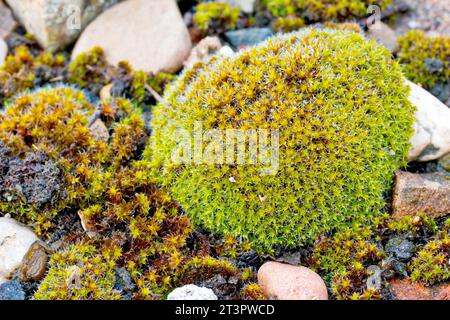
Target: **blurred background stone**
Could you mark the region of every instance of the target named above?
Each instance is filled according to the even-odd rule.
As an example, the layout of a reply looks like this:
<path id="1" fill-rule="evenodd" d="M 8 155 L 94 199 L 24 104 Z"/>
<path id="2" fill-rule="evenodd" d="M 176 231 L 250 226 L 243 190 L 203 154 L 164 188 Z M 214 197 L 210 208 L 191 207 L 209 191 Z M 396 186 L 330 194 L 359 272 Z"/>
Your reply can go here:
<path id="1" fill-rule="evenodd" d="M 172 72 L 178 71 L 191 52 L 191 42 L 189 34 L 175 0 L 128 0 L 117 5 L 105 12 L 92 22 L 81 35 L 72 53 L 73 58 L 97 45 L 104 49 L 108 62 L 115 65 L 121 61 L 128 61 L 134 69 L 156 73 L 161 71 Z"/>
<path id="2" fill-rule="evenodd" d="M 78 36 L 87 24 L 103 11 L 122 0 L 43 0 L 39 1 L 31 0 L 6 0 L 11 9 L 29 33 L 34 35 L 42 47 L 51 50 L 57 50 L 75 41 Z"/>

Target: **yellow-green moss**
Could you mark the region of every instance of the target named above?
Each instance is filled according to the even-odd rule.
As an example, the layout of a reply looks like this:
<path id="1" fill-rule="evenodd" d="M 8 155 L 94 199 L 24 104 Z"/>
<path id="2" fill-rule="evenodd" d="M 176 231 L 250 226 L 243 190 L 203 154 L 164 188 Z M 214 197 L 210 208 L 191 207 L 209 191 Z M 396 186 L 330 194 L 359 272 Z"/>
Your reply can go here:
<path id="1" fill-rule="evenodd" d="M 305 23 L 303 19 L 298 17 L 293 16 L 289 16 L 287 17 L 280 17 L 275 20 L 272 25 L 273 29 L 277 32 L 288 32 L 295 31 L 305 26 Z"/>
<path id="2" fill-rule="evenodd" d="M 71 234 L 69 242 L 87 240 L 87 234 L 94 239 L 87 244 L 77 244 L 59 253 L 52 255 L 48 274 L 39 287 L 34 299 L 112 299 L 121 298 L 119 293 L 112 290 L 115 267 L 125 267 L 137 288 L 132 294 L 135 299 L 160 299 L 176 286 L 187 281 L 201 280 L 216 272 L 239 277 L 242 286 L 250 278 L 249 272 L 242 272 L 229 263 L 212 258 L 195 255 L 186 248 L 186 242 L 192 231 L 190 220 L 182 213 L 178 205 L 164 192 L 158 189 L 148 163 L 140 159 L 148 137 L 148 131 L 140 111 L 126 99 L 111 99 L 100 101 L 96 106 L 90 102 L 82 91 L 70 87 L 62 86 L 24 94 L 11 103 L 0 117 L 0 142 L 2 147 L 8 147 L 10 158 L 30 153 L 42 153 L 60 169 L 64 196 L 40 208 L 26 201 L 11 201 L 1 198 L 0 211 L 33 226 L 36 232 L 44 239 L 49 237 L 59 215 L 76 213 L 82 222 L 84 232 Z M 102 120 L 110 134 L 109 138 L 103 139 L 94 135 L 89 126 L 94 116 Z M 221 248 L 216 249 L 233 257 L 239 252 L 237 241 L 226 240 Z M 197 266 L 210 272 L 196 273 Z M 61 228 L 71 228 L 71 226 L 57 226 Z M 76 284 L 69 283 L 73 277 Z"/>
<path id="3" fill-rule="evenodd" d="M 115 270 L 116 262 L 122 254 L 120 248 L 116 247 L 99 251 L 93 246 L 86 244 L 72 245 L 60 252 L 52 255 L 49 265 L 49 271 L 37 290 L 34 295 L 34 299 L 39 300 L 117 300 L 121 299 L 120 293 L 113 288 L 116 280 Z"/>
<path id="4" fill-rule="evenodd" d="M 6 58 L 5 65 L 0 68 L 0 107 L 7 103 L 17 95 L 29 89 L 34 89 L 57 83 L 68 83 L 87 90 L 92 94 L 98 96 L 102 88 L 107 85 L 112 85 L 110 95 L 114 97 L 122 97 L 127 98 L 140 106 L 155 104 L 155 98 L 149 90 L 153 90 L 160 95 L 164 92 L 165 86 L 176 77 L 172 74 L 161 72 L 157 74 L 147 73 L 143 71 L 136 71 L 126 62 L 120 62 L 117 67 L 110 65 L 107 61 L 103 49 L 95 47 L 77 57 L 69 64 L 64 54 L 55 54 L 21 45 L 14 49 L 13 53 Z"/>
<path id="5" fill-rule="evenodd" d="M 56 81 L 65 74 L 64 68 L 66 64 L 66 60 L 64 56 L 60 54 L 55 55 L 48 52 L 42 52 L 35 57 L 26 46 L 20 46 L 14 49 L 12 54 L 7 56 L 5 63 L 0 69 L 0 109 L 3 103 L 17 94 L 28 89 L 53 81 Z"/>
<path id="6" fill-rule="evenodd" d="M 113 85 L 111 92 L 113 96 L 122 96 L 127 98 L 139 105 L 154 99 L 148 89 L 149 87 L 159 94 L 163 93 L 166 85 L 175 79 L 174 75 L 167 73 L 161 72 L 156 75 L 142 71 L 136 71 L 126 62 L 120 62 L 117 67 L 111 65 L 107 62 L 104 50 L 98 47 L 94 47 L 90 51 L 80 54 L 68 67 L 68 82 L 76 85 L 93 93 L 98 95 L 103 87 L 110 84 Z M 115 90 L 115 85 L 119 86 L 121 90 Z"/>
<path id="7" fill-rule="evenodd" d="M 412 128 L 414 108 L 407 100 L 408 90 L 404 88 L 400 69 L 387 50 L 357 34 L 340 31 L 308 29 L 302 32 L 274 38 L 263 44 L 230 58 L 215 59 L 186 72 L 166 94 L 164 103 L 154 108 L 152 125 L 153 133 L 145 155 L 159 171 L 157 175 L 161 183 L 181 205 L 194 222 L 220 234 L 229 234 L 254 243 L 259 250 L 271 250 L 277 245 L 293 247 L 314 241 L 317 235 L 335 228 L 340 229 L 352 221 L 365 221 L 377 214 L 384 205 L 383 193 L 390 190 L 394 171 L 405 164 Z M 179 142 L 178 128 L 193 134 L 196 121 L 201 121 L 204 129 L 266 129 L 279 131 L 279 169 L 275 175 L 263 175 L 260 169 L 266 165 L 244 165 L 177 163 L 171 157 Z"/>
<path id="8" fill-rule="evenodd" d="M 84 172 L 89 172 L 96 164 L 104 162 L 107 156 L 106 143 L 94 139 L 88 128 L 89 118 L 94 112 L 95 107 L 88 102 L 84 93 L 69 87 L 60 87 L 52 89 L 43 89 L 33 93 L 24 94 L 11 103 L 0 117 L 0 142 L 10 149 L 10 157 L 17 156 L 21 157 L 33 153 L 43 153 L 62 170 L 62 179 L 65 183 L 64 192 L 65 196 L 48 203 L 43 207 L 37 207 L 28 201 L 20 199 L 12 201 L 0 198 L 0 208 L 3 213 L 10 213 L 15 217 L 27 223 L 35 223 L 36 230 L 39 234 L 49 227 L 49 221 L 63 208 L 83 194 L 87 176 Z"/>
<path id="9" fill-rule="evenodd" d="M 380 298 L 380 291 L 373 288 L 367 288 L 367 280 L 370 275 L 368 267 L 372 265 L 378 265 L 381 260 L 384 256 L 384 252 L 377 246 L 377 236 L 370 228 L 359 225 L 355 225 L 335 234 L 331 237 L 322 237 L 317 240 L 310 258 L 310 266 L 317 271 L 326 276 L 324 278 L 330 285 L 333 297 L 339 299 L 365 300 L 370 299 Z"/>
<path id="10" fill-rule="evenodd" d="M 409 266 L 411 273 L 411 279 L 414 281 L 418 281 L 428 285 L 434 285 L 438 283 L 446 281 L 450 279 L 450 219 L 447 219 L 446 224 L 442 230 L 418 252 L 416 257 L 411 262 Z"/>
<path id="11" fill-rule="evenodd" d="M 426 215 L 422 213 L 419 213 L 413 216 L 405 216 L 398 218 L 393 219 L 389 219 L 389 215 L 385 215 L 378 220 L 373 223 L 377 226 L 383 228 L 391 232 L 400 233 L 404 233 L 409 232 L 415 237 L 425 236 L 428 234 L 435 234 L 438 230 L 438 226 L 435 220 Z"/>
<path id="12" fill-rule="evenodd" d="M 398 57 L 406 77 L 413 82 L 420 84 L 429 90 L 438 82 L 445 84 L 450 83 L 450 37 L 446 36 L 440 37 L 427 37 L 422 31 L 414 30 L 398 38 L 398 42 L 400 47 Z M 438 65 L 432 66 L 430 65 L 438 63 Z"/>
<path id="13" fill-rule="evenodd" d="M 383 0 L 379 1 L 375 0 L 330 0 L 326 1 L 318 0 L 264 0 L 263 3 L 268 9 L 271 14 L 276 17 L 281 17 L 289 15 L 297 15 L 306 18 L 311 21 L 323 21 L 335 19 L 341 20 L 364 17 L 368 14 L 367 10 L 369 5 L 378 5 L 382 10 L 386 9 L 388 5 L 392 4 L 392 0 Z"/>
<path id="14" fill-rule="evenodd" d="M 339 23 L 327 21 L 328 22 L 324 22 L 323 25 L 324 26 L 328 28 L 336 29 L 345 31 L 350 31 L 358 33 L 362 33 L 362 29 L 361 28 L 357 23 L 351 22 L 343 22 Z"/>
<path id="15" fill-rule="evenodd" d="M 262 289 L 258 284 L 254 283 L 250 283 L 243 288 L 241 293 L 242 299 L 243 300 L 268 300 L 267 296 L 264 293 Z"/>
<path id="16" fill-rule="evenodd" d="M 233 7 L 227 3 L 217 2 L 207 2 L 205 3 L 201 3 L 196 6 L 196 11 L 194 17 L 194 23 L 200 31 L 205 32 L 209 30 L 215 30 L 219 31 L 222 30 L 233 29 L 236 27 L 240 13 L 240 9 Z"/>

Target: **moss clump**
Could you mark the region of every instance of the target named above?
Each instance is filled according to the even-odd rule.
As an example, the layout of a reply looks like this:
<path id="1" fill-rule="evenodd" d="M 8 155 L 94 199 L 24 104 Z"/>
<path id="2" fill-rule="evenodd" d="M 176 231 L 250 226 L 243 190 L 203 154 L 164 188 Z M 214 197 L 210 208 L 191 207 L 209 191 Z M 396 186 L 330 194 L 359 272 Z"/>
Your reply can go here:
<path id="1" fill-rule="evenodd" d="M 409 266 L 411 273 L 411 279 L 414 281 L 418 281 L 428 285 L 432 285 L 449 280 L 450 278 L 450 219 L 447 219 L 446 224 L 443 229 L 438 233 L 434 239 L 430 241 L 419 251 L 417 255 L 412 261 Z"/>
<path id="2" fill-rule="evenodd" d="M 97 97 L 104 86 L 111 85 L 109 96 L 127 98 L 141 107 L 154 105 L 159 96 L 155 98 L 153 91 L 158 95 L 162 94 L 167 84 L 175 79 L 174 75 L 163 72 L 156 74 L 133 70 L 127 62 L 120 62 L 117 67 L 109 64 L 102 49 L 96 47 L 85 53 L 80 54 L 73 62 L 69 64 L 64 54 L 55 54 L 33 48 L 32 44 L 16 46 L 13 54 L 8 56 L 4 66 L 0 68 L 0 105 L 6 103 L 25 90 L 38 88 L 57 83 L 68 83 L 87 90 Z"/>
<path id="3" fill-rule="evenodd" d="M 277 32 L 284 32 L 284 33 L 288 32 L 295 31 L 305 26 L 305 23 L 303 19 L 298 17 L 292 16 L 288 16 L 290 17 L 280 17 L 275 20 L 272 25 L 273 29 Z"/>
<path id="4" fill-rule="evenodd" d="M 0 69 L 0 108 L 6 101 L 22 91 L 54 81 L 58 81 L 65 76 L 65 70 L 66 60 L 64 56 L 60 54 L 55 55 L 48 52 L 41 52 L 34 56 L 27 46 L 24 45 L 16 47 L 12 55 L 7 56 L 5 63 Z"/>
<path id="5" fill-rule="evenodd" d="M 110 99 L 101 101 L 96 105 L 90 102 L 82 91 L 64 86 L 25 94 L 13 101 L 0 117 L 0 151 L 7 150 L 6 156 L 14 160 L 23 158 L 24 166 L 42 158 L 44 163 L 51 162 L 54 174 L 60 177 L 56 190 L 63 190 L 47 202 L 38 205 L 19 197 L 13 201 L 0 194 L 0 210 L 30 225 L 44 238 L 50 238 L 55 223 L 63 215 L 74 215 L 81 220 L 84 231 L 72 232 L 66 241 L 75 244 L 62 252 L 53 255 L 48 274 L 41 284 L 34 298 L 39 299 L 110 299 L 121 298 L 120 294 L 113 290 L 114 268 L 119 267 L 127 270 L 136 286 L 136 291 L 130 294 L 136 299 L 159 299 L 185 281 L 201 281 L 206 277 L 212 277 L 215 272 L 238 279 L 234 286 L 239 288 L 251 279 L 249 272 L 243 272 L 226 262 L 190 252 L 186 245 L 192 231 L 190 220 L 180 212 L 179 206 L 164 192 L 158 189 L 147 162 L 140 159 L 149 135 L 141 113 L 132 103 L 124 99 Z M 109 138 L 103 139 L 93 134 L 89 123 L 101 119 L 109 134 Z M 226 241 L 223 250 L 235 254 L 238 245 L 233 241 Z M 12 170 L 10 165 L 3 166 L 3 155 L 0 159 L 0 170 Z M 196 266 L 210 271 L 203 274 L 195 274 Z M 30 185 L 30 175 L 22 169 L 28 175 L 22 178 Z M 58 225 L 61 230 L 68 226 Z M 75 284 L 67 283 L 74 278 Z M 0 184 L 4 182 L 2 174 Z"/>
<path id="6" fill-rule="evenodd" d="M 95 47 L 88 52 L 84 52 L 77 56 L 69 68 L 69 75 L 71 82 L 83 88 L 87 88 L 94 93 L 98 93 L 102 87 L 108 84 L 108 64 L 105 57 L 103 49 Z"/>
<path id="7" fill-rule="evenodd" d="M 227 3 L 215 2 L 207 2 L 205 3 L 201 3 L 196 6 L 196 11 L 194 17 L 194 23 L 200 31 L 205 33 L 214 31 L 219 32 L 230 29 L 235 29 L 240 15 L 240 9 L 233 7 Z"/>
<path id="8" fill-rule="evenodd" d="M 405 76 L 411 81 L 422 85 L 427 89 L 432 89 L 435 84 L 439 83 L 446 84 L 450 83 L 450 37 L 428 37 L 421 31 L 411 31 L 397 39 L 400 47 L 398 55 L 398 59 L 402 65 Z"/>
<path id="9" fill-rule="evenodd" d="M 324 22 L 323 25 L 324 27 L 329 28 L 353 32 L 358 33 L 362 33 L 362 30 L 359 24 L 352 22 L 344 22 L 338 23 L 327 21 L 328 22 Z"/>
<path id="10" fill-rule="evenodd" d="M 35 223 L 38 234 L 49 226 L 49 220 L 70 203 L 83 194 L 87 176 L 84 172 L 89 172 L 94 165 L 104 161 L 107 155 L 105 142 L 95 140 L 88 129 L 89 117 L 94 113 L 95 107 L 87 101 L 83 92 L 67 87 L 60 87 L 53 89 L 45 89 L 32 93 L 24 94 L 11 103 L 0 117 L 0 142 L 9 149 L 9 158 L 28 158 L 34 154 L 39 154 L 46 158 L 46 161 L 54 161 L 60 170 L 61 178 L 64 182 L 64 193 L 50 202 L 36 204 L 31 201 L 20 196 L 20 191 L 9 190 L 10 195 L 0 197 L 0 207 L 2 212 L 11 214 L 15 217 L 27 223 Z M 31 184 L 31 176 L 24 172 L 21 178 Z"/>
<path id="11" fill-rule="evenodd" d="M 319 237 L 313 247 L 307 260 L 308 266 L 317 271 L 329 285 L 333 298 L 346 300 L 381 299 L 386 292 L 388 285 L 386 280 L 396 276 L 403 276 L 431 285 L 444 281 L 448 278 L 448 240 L 450 223 L 448 221 L 441 226 L 441 222 L 420 214 L 393 219 L 386 213 L 364 226 L 356 224 L 344 230 Z M 383 243 L 386 249 L 390 239 L 399 237 L 408 239 L 414 243 L 416 257 L 409 261 L 407 265 L 399 262 L 394 256 L 383 250 Z"/>
<path id="12" fill-rule="evenodd" d="M 316 244 L 310 258 L 310 265 L 317 271 L 325 275 L 325 280 L 330 284 L 333 296 L 338 299 L 366 300 L 380 298 L 380 291 L 373 288 L 367 288 L 367 279 L 371 275 L 368 269 L 371 265 L 378 265 L 384 256 L 384 252 L 377 245 L 377 240 L 374 232 L 369 228 L 357 225 L 337 233 L 331 237 L 320 238 Z"/>
<path id="13" fill-rule="evenodd" d="M 49 265 L 49 271 L 45 278 L 41 283 L 34 295 L 34 299 L 39 300 L 117 300 L 121 299 L 120 291 L 113 289 L 116 281 L 115 268 L 116 262 L 122 254 L 120 248 L 110 248 L 99 252 L 94 246 L 86 244 L 78 244 L 72 245 L 60 252 L 52 255 Z"/>
<path id="14" fill-rule="evenodd" d="M 70 87 L 62 86 L 24 94 L 11 103 L 0 117 L 0 169 L 2 173 L 0 184 L 5 184 L 3 172 L 15 167 L 10 164 L 20 160 L 25 169 L 13 171 L 19 173 L 18 180 L 33 186 L 37 179 L 36 190 L 42 193 L 42 181 L 46 181 L 41 175 L 31 176 L 26 167 L 43 159 L 41 167 L 47 165 L 58 178 L 54 189 L 59 190 L 47 202 L 36 204 L 28 199 L 7 197 L 0 193 L 1 213 L 11 213 L 15 218 L 34 226 L 36 232 L 47 239 L 61 215 L 74 215 L 81 220 L 84 231 L 72 232 L 66 241 L 73 244 L 63 251 L 53 255 L 48 273 L 35 295 L 35 299 L 119 299 L 122 295 L 113 289 L 116 267 L 125 268 L 130 274 L 137 290 L 127 295 L 137 299 L 161 299 L 173 288 L 191 281 L 202 281 L 217 275 L 236 278 L 238 283 L 233 286 L 238 289 L 254 278 L 248 271 L 241 271 L 226 261 L 191 252 L 186 245 L 193 226 L 174 201 L 165 193 L 157 188 L 148 163 L 140 159 L 149 135 L 141 112 L 126 99 L 106 99 L 95 105 L 88 100 L 83 92 Z M 102 121 L 109 135 L 106 139 L 98 137 L 92 132 L 90 124 L 95 119 Z M 226 240 L 221 250 L 235 256 L 238 250 L 236 241 Z M 195 272 L 197 266 L 206 270 L 200 275 Z M 4 157 L 13 159 L 6 164 Z M 58 225 L 62 230 L 68 226 Z"/>
<path id="15" fill-rule="evenodd" d="M 103 87 L 112 84 L 110 95 L 114 97 L 124 97 L 129 99 L 138 105 L 147 104 L 154 104 L 155 100 L 148 88 L 152 89 L 158 94 L 163 94 L 166 85 L 174 79 L 174 75 L 162 72 L 155 75 L 141 71 L 134 71 L 127 62 L 120 62 L 117 67 L 110 65 L 107 61 L 103 49 L 95 47 L 88 52 L 80 54 L 68 67 L 68 82 L 76 85 L 98 95 Z"/>
<path id="16" fill-rule="evenodd" d="M 116 224 L 125 219 L 129 222 L 135 211 L 135 205 L 130 205 L 124 201 L 133 202 L 141 190 L 157 196 L 150 180 L 144 182 L 145 172 L 142 166 L 128 167 L 131 162 L 135 161 L 143 150 L 148 137 L 148 132 L 140 112 L 128 101 L 121 98 L 103 101 L 97 106 L 88 101 L 83 92 L 72 88 L 63 86 L 55 88 L 45 89 L 23 95 L 10 104 L 4 113 L 0 115 L 0 141 L 8 150 L 9 158 L 27 158 L 29 154 L 42 154 L 46 161 L 53 161 L 59 169 L 62 193 L 48 201 L 38 205 L 22 197 L 1 196 L 0 201 L 1 211 L 10 214 L 28 224 L 34 224 L 37 233 L 44 233 L 51 225 L 51 220 L 64 209 L 79 210 L 94 227 L 96 217 L 105 224 L 114 216 Z M 90 128 L 90 124 L 95 117 L 103 119 L 112 137 L 106 141 L 95 136 Z M 90 210 L 89 205 L 98 206 L 98 210 Z M 30 174 L 21 178 L 30 181 Z M 95 215 L 99 211 L 103 214 L 101 218 Z M 126 189 L 126 194 L 121 188 Z"/>
<path id="17" fill-rule="evenodd" d="M 263 2 L 271 14 L 276 17 L 291 15 L 296 15 L 311 21 L 323 21 L 335 19 L 339 20 L 343 20 L 351 18 L 359 18 L 367 15 L 367 9 L 369 5 L 376 5 L 380 6 L 382 10 L 386 9 L 392 2 L 392 0 L 383 0 L 379 1 L 373 0 L 330 0 L 326 1 L 312 0 L 266 0 Z"/>
<path id="18" fill-rule="evenodd" d="M 242 298 L 242 300 L 268 300 L 267 296 L 264 293 L 262 289 L 259 285 L 255 283 L 253 283 L 246 285 L 243 289 L 241 294 Z"/>
<path id="19" fill-rule="evenodd" d="M 374 223 L 380 230 L 380 232 L 384 232 L 397 233 L 402 234 L 409 233 L 415 238 L 422 238 L 420 237 L 428 238 L 436 233 L 439 229 L 437 224 L 435 220 L 422 213 L 419 213 L 413 216 L 404 216 L 400 218 L 390 219 L 389 215 L 385 214 L 380 219 L 376 219 Z"/>
<path id="20" fill-rule="evenodd" d="M 220 58 L 186 72 L 166 94 L 164 103 L 154 108 L 152 125 L 153 133 L 145 155 L 159 171 L 158 178 L 196 223 L 220 234 L 229 234 L 254 243 L 258 250 L 270 250 L 278 245 L 292 247 L 312 242 L 320 234 L 332 229 L 343 229 L 352 221 L 368 221 L 384 206 L 383 193 L 391 188 L 393 171 L 405 164 L 412 128 L 414 108 L 407 100 L 408 90 L 404 88 L 400 68 L 387 50 L 357 34 L 340 31 L 310 29 L 303 32 L 274 38 L 264 44 L 231 58 Z M 279 130 L 279 145 L 278 170 L 272 174 L 264 174 L 267 163 L 240 165 L 224 163 L 224 154 L 215 158 L 212 164 L 202 159 L 194 163 L 190 157 L 180 162 L 172 157 L 180 142 L 179 127 L 193 136 L 200 121 L 203 129 Z M 247 146 L 243 159 L 251 159 Z"/>

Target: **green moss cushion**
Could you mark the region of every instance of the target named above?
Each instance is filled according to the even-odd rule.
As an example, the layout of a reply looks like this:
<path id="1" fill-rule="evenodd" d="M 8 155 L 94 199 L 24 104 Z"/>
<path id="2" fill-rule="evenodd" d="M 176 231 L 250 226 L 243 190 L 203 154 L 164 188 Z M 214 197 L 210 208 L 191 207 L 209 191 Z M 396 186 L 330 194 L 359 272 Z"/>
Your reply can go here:
<path id="1" fill-rule="evenodd" d="M 408 93 L 398 64 L 392 60 L 388 50 L 364 39 L 361 35 L 344 31 L 308 29 L 302 32 L 276 37 L 263 44 L 228 58 L 214 58 L 209 62 L 184 73 L 165 95 L 165 102 L 154 109 L 152 125 L 153 133 L 144 156 L 152 162 L 160 182 L 181 205 L 194 222 L 220 234 L 230 234 L 253 242 L 261 251 L 270 251 L 276 246 L 292 247 L 311 242 L 321 233 L 341 228 L 352 222 L 366 222 L 385 206 L 383 194 L 390 190 L 394 171 L 405 164 L 412 128 L 414 107 L 407 100 Z M 173 156 L 175 150 L 179 150 L 183 132 L 195 133 L 201 127 L 203 133 L 221 135 L 226 129 L 255 130 L 259 133 L 268 131 L 269 142 L 276 141 L 274 133 L 279 134 L 278 164 L 270 174 L 261 173 L 269 165 L 259 162 L 251 163 L 252 155 L 247 149 L 244 164 L 228 163 L 222 154 L 223 161 L 206 161 L 205 157 L 188 161 Z M 211 147 L 210 141 L 215 141 L 214 150 L 220 144 L 217 139 L 206 139 L 205 145 Z M 276 157 L 276 147 L 268 153 Z"/>

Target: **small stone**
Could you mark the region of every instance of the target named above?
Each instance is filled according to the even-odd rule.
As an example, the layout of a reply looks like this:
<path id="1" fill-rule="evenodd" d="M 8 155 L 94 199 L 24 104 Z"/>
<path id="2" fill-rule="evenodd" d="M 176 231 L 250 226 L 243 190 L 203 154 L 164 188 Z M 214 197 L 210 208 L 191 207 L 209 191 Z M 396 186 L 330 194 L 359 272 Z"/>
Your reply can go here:
<path id="1" fill-rule="evenodd" d="M 0 284 L 4 283 L 15 271 L 21 264 L 23 258 L 29 250 L 33 243 L 35 243 L 38 239 L 34 233 L 29 229 L 11 218 L 0 217 Z"/>
<path id="2" fill-rule="evenodd" d="M 414 244 L 410 241 L 401 237 L 394 237 L 390 239 L 389 239 L 388 243 L 387 243 L 385 248 L 388 253 L 392 253 L 393 254 L 399 259 L 404 260 L 410 259 L 412 256 L 415 248 Z"/>
<path id="3" fill-rule="evenodd" d="M 249 29 L 244 29 L 229 31 L 225 33 L 225 37 L 230 44 L 236 48 L 239 48 L 245 46 L 253 46 L 258 44 L 266 40 L 272 36 L 272 30 L 269 28 L 247 28 Z"/>
<path id="4" fill-rule="evenodd" d="M 239 258 L 238 264 L 239 264 L 244 267 L 249 266 L 253 267 L 257 267 L 260 265 L 261 261 L 259 254 L 254 250 L 252 250 L 242 254 Z"/>
<path id="5" fill-rule="evenodd" d="M 24 26 L 30 34 L 34 35 L 36 39 L 43 48 L 51 50 L 57 50 L 75 41 L 78 36 L 87 24 L 103 11 L 115 4 L 121 0 L 99 0 L 95 1 L 89 0 L 43 0 L 39 1 L 31 0 L 6 0 L 15 15 Z"/>
<path id="6" fill-rule="evenodd" d="M 235 53 L 233 49 L 230 46 L 226 45 L 227 46 L 223 46 L 219 51 L 218 54 L 225 57 L 232 57 Z"/>
<path id="7" fill-rule="evenodd" d="M 243 13 L 250 14 L 254 13 L 256 5 L 256 0 L 222 0 L 222 2 L 224 2 L 228 3 L 232 6 L 235 7 L 239 7 Z"/>
<path id="8" fill-rule="evenodd" d="M 184 63 L 185 68 L 190 68 L 195 64 L 199 62 L 204 62 L 212 55 L 219 51 L 222 47 L 221 40 L 217 37 L 207 37 L 203 39 L 193 48 L 189 57 Z"/>
<path id="9" fill-rule="evenodd" d="M 30 280 L 38 281 L 44 277 L 48 260 L 48 256 L 45 250 L 39 242 L 35 242 L 28 251 L 22 260 L 21 266 L 20 266 L 18 274 L 18 278 L 22 281 L 32 281 Z"/>
<path id="10" fill-rule="evenodd" d="M 417 174 L 400 171 L 397 171 L 396 174 L 393 195 L 393 216 L 397 218 L 407 215 L 415 216 L 419 212 L 435 218 L 444 216 L 450 213 L 450 181 L 445 173 L 438 173 Z"/>
<path id="11" fill-rule="evenodd" d="M 110 136 L 107 128 L 103 121 L 100 119 L 96 119 L 92 125 L 90 127 L 90 131 L 92 135 L 92 136 L 95 140 L 107 142 L 108 141 Z"/>
<path id="12" fill-rule="evenodd" d="M 17 23 L 12 14 L 11 10 L 6 6 L 2 0 L 0 0 L 0 39 L 4 39 L 8 37 L 17 26 Z"/>
<path id="13" fill-rule="evenodd" d="M 382 22 L 379 22 L 376 27 L 369 28 L 367 32 L 367 37 L 374 40 L 379 44 L 385 47 L 394 53 L 398 50 L 398 46 L 397 37 L 394 31 L 389 26 Z"/>
<path id="14" fill-rule="evenodd" d="M 412 148 L 410 150 L 408 157 L 408 161 L 429 161 L 437 159 L 450 152 L 450 121 L 450 109 L 436 97 L 419 86 L 407 80 L 407 84 L 411 89 L 409 99 L 411 103 L 417 107 L 415 115 L 416 122 L 414 124 L 415 133 L 411 139 Z"/>
<path id="15" fill-rule="evenodd" d="M 441 81 L 437 81 L 434 86 L 430 89 L 430 93 L 440 100 L 440 101 L 445 102 L 450 98 L 450 83 L 448 82 L 445 83 Z"/>
<path id="16" fill-rule="evenodd" d="M 135 289 L 135 285 L 133 283 L 130 273 L 124 268 L 116 268 L 116 281 L 114 286 L 114 290 L 115 289 L 121 292 L 122 292 L 122 296 L 127 300 L 131 300 L 133 291 Z"/>
<path id="17" fill-rule="evenodd" d="M 417 29 L 422 26 L 420 24 L 419 22 L 415 20 L 412 20 L 408 22 L 408 27 L 411 29 Z"/>
<path id="18" fill-rule="evenodd" d="M 103 87 L 100 92 L 100 98 L 101 100 L 110 99 L 112 95 L 111 96 L 112 89 L 114 85 L 115 84 L 111 83 Z"/>
<path id="19" fill-rule="evenodd" d="M 389 257 L 382 261 L 382 272 L 383 276 L 387 279 L 391 279 L 396 275 L 404 276 L 405 277 L 408 275 L 406 269 L 405 263 L 403 263 L 399 261 L 395 258 L 391 256 L 389 256 Z"/>
<path id="20" fill-rule="evenodd" d="M 96 18 L 84 31 L 76 44 L 72 54 L 72 60 L 81 53 L 88 51 L 95 46 L 99 46 L 103 48 L 109 63 L 116 65 L 121 61 L 128 61 L 135 70 L 142 70 L 156 74 L 161 71 L 170 72 L 177 72 L 191 52 L 191 42 L 189 34 L 175 0 L 129 0 L 120 3 L 106 11 Z"/>
<path id="21" fill-rule="evenodd" d="M 443 70 L 443 63 L 441 60 L 433 58 L 428 58 L 424 60 L 424 63 L 427 71 L 431 73 L 438 72 Z"/>
<path id="22" fill-rule="evenodd" d="M 0 67 L 3 66 L 8 52 L 8 47 L 5 41 L 4 40 L 0 38 Z"/>
<path id="23" fill-rule="evenodd" d="M 302 261 L 302 253 L 299 251 L 297 251 L 292 253 L 286 252 L 280 257 L 279 257 L 275 260 L 278 262 L 289 264 L 289 265 L 300 266 L 300 265 Z"/>
<path id="24" fill-rule="evenodd" d="M 412 282 L 408 279 L 400 280 L 395 279 L 390 282 L 390 290 L 398 300 L 450 300 L 450 284 L 446 283 L 439 286 L 430 288 L 417 283 Z"/>
<path id="25" fill-rule="evenodd" d="M 195 285 L 189 284 L 174 290 L 167 296 L 167 300 L 218 300 L 217 296 L 214 293 L 211 289 L 203 287 L 199 287 Z"/>
<path id="26" fill-rule="evenodd" d="M 16 279 L 17 280 L 8 281 L 1 284 L 0 285 L 0 301 L 3 300 L 25 300 L 25 293 L 19 281 Z"/>
<path id="27" fill-rule="evenodd" d="M 258 272 L 258 283 L 266 295 L 278 300 L 328 300 L 328 295 L 327 288 L 324 282 L 320 276 L 308 268 L 299 266 L 293 266 L 276 262 L 267 262 L 262 265 Z"/>

